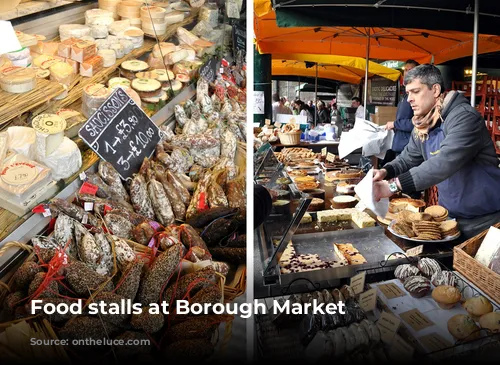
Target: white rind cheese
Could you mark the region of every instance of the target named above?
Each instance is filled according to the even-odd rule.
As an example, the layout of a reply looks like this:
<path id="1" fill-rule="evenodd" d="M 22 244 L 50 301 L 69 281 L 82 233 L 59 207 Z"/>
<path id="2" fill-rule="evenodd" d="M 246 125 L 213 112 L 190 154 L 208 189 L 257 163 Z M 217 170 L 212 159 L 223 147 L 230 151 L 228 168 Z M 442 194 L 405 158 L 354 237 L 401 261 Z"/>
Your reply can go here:
<path id="1" fill-rule="evenodd" d="M 7 128 L 7 132 L 9 136 L 9 150 L 18 154 L 23 155 L 30 159 L 35 159 L 35 150 L 36 134 L 33 128 L 16 126 Z"/>
<path id="2" fill-rule="evenodd" d="M 134 43 L 133 45 L 132 41 L 125 39 L 120 39 L 120 43 L 123 48 L 124 54 L 126 55 L 130 53 L 131 53 L 134 48 Z"/>
<path id="3" fill-rule="evenodd" d="M 43 158 L 37 158 L 38 161 L 48 167 L 52 170 L 52 177 L 56 180 L 68 178 L 78 171 L 82 165 L 82 159 L 80 151 L 77 145 L 71 139 L 64 137 L 58 148 L 49 155 Z"/>
<path id="4" fill-rule="evenodd" d="M 28 92 L 32 90 L 36 87 L 36 70 L 31 68 L 23 68 L 15 66 L 11 66 L 2 70 L 0 74 L 0 87 L 5 91 L 12 93 L 24 93 Z"/>
<path id="5" fill-rule="evenodd" d="M 113 66 L 116 62 L 116 54 L 114 50 L 110 49 L 104 49 L 98 51 L 98 55 L 103 58 L 104 62 L 104 67 L 109 67 Z"/>
<path id="6" fill-rule="evenodd" d="M 23 48 L 17 51 L 6 53 L 4 56 L 8 59 L 12 61 L 17 61 L 26 59 L 30 57 L 30 49 L 28 48 Z"/>
<path id="7" fill-rule="evenodd" d="M 105 25 L 92 25 L 91 28 L 91 36 L 96 39 L 103 39 L 108 37 L 108 27 Z"/>
<path id="8" fill-rule="evenodd" d="M 64 25 L 60 25 L 59 30 L 61 42 L 73 37 L 75 38 L 79 38 L 79 39 L 86 36 L 90 36 L 91 31 L 90 27 L 84 25 L 76 24 L 62 24 Z"/>
<path id="9" fill-rule="evenodd" d="M 33 119 L 32 124 L 36 134 L 36 159 L 43 159 L 56 150 L 62 144 L 64 137 L 64 131 L 66 127 L 66 120 L 63 118 L 55 114 L 41 114 Z"/>
<path id="10" fill-rule="evenodd" d="M 110 49 L 114 51 L 116 55 L 116 59 L 118 59 L 123 58 L 125 54 L 123 46 L 120 43 L 116 43 L 111 45 Z"/>

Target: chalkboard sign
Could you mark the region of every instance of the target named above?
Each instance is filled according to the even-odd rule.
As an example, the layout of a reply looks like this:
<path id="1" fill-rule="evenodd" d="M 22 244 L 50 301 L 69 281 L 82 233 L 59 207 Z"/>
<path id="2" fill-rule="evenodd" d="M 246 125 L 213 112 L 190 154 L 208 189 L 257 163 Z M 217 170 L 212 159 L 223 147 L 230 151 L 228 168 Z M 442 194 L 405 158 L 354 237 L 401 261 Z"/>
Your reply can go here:
<path id="1" fill-rule="evenodd" d="M 232 28 L 233 44 L 234 54 L 235 58 L 238 53 L 238 51 L 243 51 L 241 52 L 246 53 L 246 29 L 245 29 L 240 26 L 236 24 L 234 24 Z"/>
<path id="2" fill-rule="evenodd" d="M 211 57 L 206 63 L 201 66 L 199 71 L 200 75 L 200 77 L 204 78 L 206 81 L 211 82 L 215 81 L 217 73 L 218 62 L 217 58 L 213 57 Z"/>
<path id="3" fill-rule="evenodd" d="M 397 98 L 397 82 L 392 81 L 381 77 L 373 77 L 370 81 L 369 92 L 369 98 L 368 102 L 371 104 L 385 106 L 395 106 Z"/>
<path id="4" fill-rule="evenodd" d="M 150 157 L 161 139 L 160 130 L 136 104 L 123 89 L 117 88 L 111 95 L 88 120 L 79 131 L 79 135 L 86 144 L 98 154 L 100 158 L 111 163 L 123 179 L 128 179 L 139 170 L 145 157 Z"/>

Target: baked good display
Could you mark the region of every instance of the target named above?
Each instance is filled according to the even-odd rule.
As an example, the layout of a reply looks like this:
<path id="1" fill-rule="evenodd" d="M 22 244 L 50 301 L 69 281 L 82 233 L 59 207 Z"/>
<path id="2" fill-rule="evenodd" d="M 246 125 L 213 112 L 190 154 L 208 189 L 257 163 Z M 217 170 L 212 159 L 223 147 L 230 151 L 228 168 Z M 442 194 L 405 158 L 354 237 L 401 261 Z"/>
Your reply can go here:
<path id="1" fill-rule="evenodd" d="M 306 160 L 313 160 L 317 158 L 318 154 L 314 153 L 311 149 L 295 147 L 291 147 L 289 148 L 283 148 L 277 156 L 278 161 L 287 164 L 291 162 L 303 162 Z"/>
<path id="2" fill-rule="evenodd" d="M 474 320 L 479 320 L 481 316 L 482 316 L 493 311 L 493 307 L 489 300 L 483 296 L 473 297 L 468 299 L 463 303 L 463 307 L 469 314 Z"/>
<path id="3" fill-rule="evenodd" d="M 449 319 L 447 324 L 448 330 L 452 336 L 459 340 L 464 340 L 471 341 L 480 337 L 480 329 L 471 317 L 467 315 L 461 314 L 457 314 Z"/>
<path id="4" fill-rule="evenodd" d="M 438 222 L 420 221 L 416 221 L 412 223 L 412 229 L 416 235 L 415 239 L 424 240 L 439 240 L 442 238 L 441 234 L 440 225 Z"/>
<path id="5" fill-rule="evenodd" d="M 453 236 L 457 235 L 459 232 L 458 224 L 457 221 L 453 220 L 448 220 L 440 223 L 440 228 L 442 237 Z"/>
<path id="6" fill-rule="evenodd" d="M 290 241 L 287 246 L 282 255 L 279 262 L 281 273 L 285 274 L 288 273 L 292 273 L 303 272 L 336 267 L 344 266 L 348 264 L 347 260 L 341 255 L 336 255 L 340 260 L 324 261 L 316 254 L 297 254 L 293 246 L 292 240 Z"/>
<path id="7" fill-rule="evenodd" d="M 375 226 L 376 221 L 367 214 L 368 213 L 358 211 L 357 209 L 351 208 L 344 209 L 335 209 L 320 211 L 317 212 L 317 219 L 319 223 L 332 222 L 350 220 L 354 223 L 360 228 L 363 228 Z"/>
<path id="8" fill-rule="evenodd" d="M 436 287 L 432 292 L 432 297 L 437 303 L 440 308 L 445 309 L 451 309 L 460 301 L 461 297 L 461 293 L 457 288 L 453 286 L 442 285 Z"/>
<path id="9" fill-rule="evenodd" d="M 314 162 L 300 162 L 296 165 L 300 168 L 311 168 L 316 166 Z"/>
<path id="10" fill-rule="evenodd" d="M 433 205 L 435 206 L 430 206 L 425 209 L 424 212 L 430 214 L 433 218 L 434 221 L 438 222 L 442 222 L 447 220 L 448 216 L 448 210 L 443 207 L 438 205 Z"/>
<path id="11" fill-rule="evenodd" d="M 422 274 L 428 278 L 431 278 L 434 274 L 442 271 L 441 267 L 437 261 L 431 258 L 421 258 L 418 262 L 418 267 Z"/>
<path id="12" fill-rule="evenodd" d="M 293 170 L 288 173 L 291 176 L 306 176 L 308 175 L 308 171 L 300 169 L 295 169 L 297 170 Z"/>
<path id="13" fill-rule="evenodd" d="M 389 206 L 389 212 L 393 213 L 397 213 L 401 211 L 407 210 L 415 212 L 418 212 L 425 207 L 426 203 L 422 200 L 407 198 L 395 198 L 390 201 Z"/>
<path id="14" fill-rule="evenodd" d="M 294 182 L 296 183 L 300 183 L 315 182 L 316 180 L 313 176 L 309 176 L 305 175 L 307 176 L 299 176 L 294 178 Z"/>
<path id="15" fill-rule="evenodd" d="M 307 210 L 308 211 L 316 211 L 323 210 L 325 206 L 325 203 L 323 199 L 315 198 L 313 198 Z"/>
<path id="16" fill-rule="evenodd" d="M 319 183 L 318 183 L 314 181 L 310 181 L 312 182 L 296 183 L 296 185 L 297 189 L 301 191 L 307 190 L 310 189 L 315 189 L 319 187 Z"/>
<path id="17" fill-rule="evenodd" d="M 341 182 L 337 184 L 336 188 L 336 192 L 339 194 L 354 194 L 355 192 L 355 188 L 356 184 L 351 184 L 347 182 Z"/>
<path id="18" fill-rule="evenodd" d="M 342 254 L 348 262 L 350 265 L 354 265 L 367 263 L 366 259 L 362 256 L 358 250 L 350 243 L 341 244 L 335 243 L 334 244 Z"/>
<path id="19" fill-rule="evenodd" d="M 325 199 L 325 190 L 321 189 L 307 189 L 302 191 L 305 193 L 314 198 Z"/>
<path id="20" fill-rule="evenodd" d="M 300 222 L 302 224 L 312 223 L 313 220 L 311 215 L 309 213 L 305 212 Z"/>
<path id="21" fill-rule="evenodd" d="M 289 205 L 290 207 L 290 201 L 288 200 L 278 200 L 272 203 L 272 211 L 277 214 L 285 214 L 289 212 L 290 210 Z"/>
<path id="22" fill-rule="evenodd" d="M 159 81 L 152 79 L 145 79 L 135 78 L 131 83 L 131 87 L 140 95 L 141 99 L 146 98 L 150 98 L 156 96 L 161 90 L 161 84 Z"/>
<path id="23" fill-rule="evenodd" d="M 397 278 L 403 283 L 408 277 L 413 276 L 418 276 L 420 273 L 419 269 L 415 266 L 410 264 L 403 264 L 398 266 L 397 266 L 394 272 L 395 277 Z"/>
<path id="24" fill-rule="evenodd" d="M 494 333 L 499 333 L 500 331 L 500 312 L 490 312 L 480 317 L 479 322 L 480 327 Z"/>
<path id="25" fill-rule="evenodd" d="M 409 276 L 404 282 L 404 287 L 409 293 L 412 297 L 417 298 L 421 298 L 428 294 L 431 289 L 431 285 L 429 279 L 423 276 Z"/>
<path id="26" fill-rule="evenodd" d="M 336 196 L 331 200 L 332 208 L 338 209 L 353 208 L 355 207 L 358 202 L 358 201 L 355 197 L 348 195 L 338 195 L 340 196 Z"/>
<path id="27" fill-rule="evenodd" d="M 432 275 L 431 280 L 432 284 L 437 287 L 438 286 L 444 285 L 449 286 L 457 286 L 457 283 L 455 275 L 452 272 L 444 270 L 446 271 L 436 272 Z"/>
<path id="28" fill-rule="evenodd" d="M 291 180 L 285 177 L 281 177 L 281 178 L 276 179 L 276 184 L 290 184 L 291 182 Z"/>
<path id="29" fill-rule="evenodd" d="M 411 238 L 415 237 L 415 233 L 413 231 L 412 227 L 408 225 L 405 221 L 397 220 L 392 226 L 392 228 L 397 234 L 405 236 Z"/>

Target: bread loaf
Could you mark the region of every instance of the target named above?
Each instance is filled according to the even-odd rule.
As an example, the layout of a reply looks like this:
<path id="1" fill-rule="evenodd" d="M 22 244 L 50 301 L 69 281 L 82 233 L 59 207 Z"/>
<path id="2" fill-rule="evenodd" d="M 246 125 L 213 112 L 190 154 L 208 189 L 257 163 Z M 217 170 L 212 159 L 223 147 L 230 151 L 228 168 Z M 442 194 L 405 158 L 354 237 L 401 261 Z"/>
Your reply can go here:
<path id="1" fill-rule="evenodd" d="M 448 330 L 456 339 L 460 340 L 464 340 L 471 341 L 480 337 L 480 333 L 479 328 L 471 317 L 467 315 L 462 314 L 458 314 L 449 319 L 447 324 Z"/>

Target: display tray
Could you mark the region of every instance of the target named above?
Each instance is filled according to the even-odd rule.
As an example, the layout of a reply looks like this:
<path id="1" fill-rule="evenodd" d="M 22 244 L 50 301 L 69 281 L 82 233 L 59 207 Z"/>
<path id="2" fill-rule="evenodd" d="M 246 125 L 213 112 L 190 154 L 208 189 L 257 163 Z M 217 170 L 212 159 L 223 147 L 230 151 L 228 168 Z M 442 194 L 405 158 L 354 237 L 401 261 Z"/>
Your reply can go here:
<path id="1" fill-rule="evenodd" d="M 458 235 L 445 237 L 444 239 L 438 240 L 422 240 L 418 239 L 410 238 L 405 235 L 402 235 L 395 232 L 393 228 L 392 228 L 396 221 L 394 220 L 389 224 L 388 229 L 392 234 L 398 237 L 409 241 L 416 242 L 424 244 L 435 243 L 440 243 L 452 241 L 460 237 L 461 233 L 460 231 L 459 231 Z"/>
<path id="2" fill-rule="evenodd" d="M 352 166 L 348 163 L 339 163 L 338 166 L 334 167 L 329 167 L 323 162 L 320 163 L 320 164 L 323 169 L 327 171 L 339 171 L 343 168 L 348 168 Z"/>
<path id="3" fill-rule="evenodd" d="M 385 235 L 382 227 L 378 226 L 361 229 L 349 229 L 341 231 L 320 232 L 305 234 L 295 234 L 292 239 L 293 246 L 297 254 L 317 254 L 321 259 L 326 261 L 335 260 L 335 253 L 333 247 L 333 243 L 351 243 L 360 253 L 367 260 L 367 264 L 357 265 L 350 265 L 341 267 L 286 274 L 281 274 L 281 284 L 286 285 L 299 278 L 307 278 L 311 281 L 321 283 L 332 279 L 349 278 L 357 274 L 358 271 L 365 270 L 376 267 L 380 267 L 380 263 L 385 260 L 385 256 L 397 252 L 404 253 L 399 247 Z"/>

